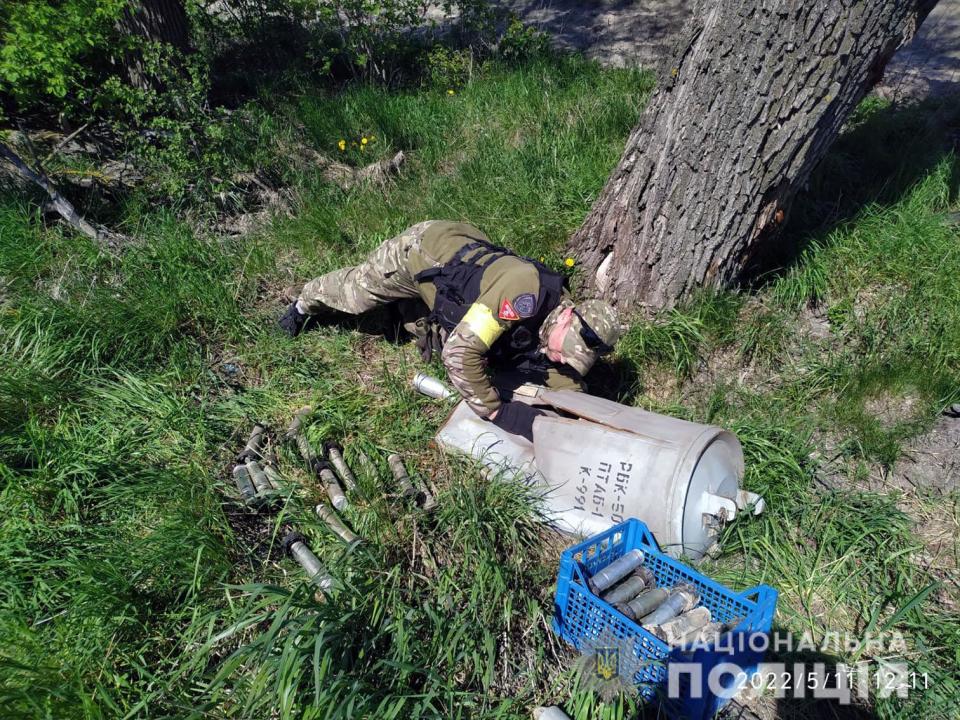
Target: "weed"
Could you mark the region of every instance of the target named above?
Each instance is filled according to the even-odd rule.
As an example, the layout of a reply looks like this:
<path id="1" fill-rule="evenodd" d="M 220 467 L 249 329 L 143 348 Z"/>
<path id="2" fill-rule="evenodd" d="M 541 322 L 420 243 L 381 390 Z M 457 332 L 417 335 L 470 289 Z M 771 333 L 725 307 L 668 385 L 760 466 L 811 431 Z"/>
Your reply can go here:
<path id="1" fill-rule="evenodd" d="M 739 352 L 744 359 L 751 362 L 757 361 L 769 364 L 777 360 L 782 354 L 793 332 L 788 314 L 777 310 L 760 307 L 754 311 L 748 310 L 739 331 Z"/>

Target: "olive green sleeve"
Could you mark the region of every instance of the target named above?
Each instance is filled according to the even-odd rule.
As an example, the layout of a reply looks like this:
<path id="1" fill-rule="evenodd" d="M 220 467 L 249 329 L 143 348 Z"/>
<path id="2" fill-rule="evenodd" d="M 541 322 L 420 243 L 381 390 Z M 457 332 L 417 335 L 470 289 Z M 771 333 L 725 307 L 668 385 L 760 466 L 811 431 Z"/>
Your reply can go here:
<path id="1" fill-rule="evenodd" d="M 450 380 L 472 410 L 482 417 L 487 417 L 500 406 L 501 402 L 487 375 L 487 362 L 485 356 L 490 346 L 502 333 L 506 326 L 495 319 L 490 309 L 483 304 L 475 303 L 447 338 L 442 351 L 442 359 Z"/>
<path id="2" fill-rule="evenodd" d="M 504 258 L 491 265 L 484 273 L 479 296 L 447 339 L 441 356 L 451 381 L 472 409 L 484 418 L 501 406 L 501 401 L 487 374 L 486 354 L 499 337 L 522 317 L 514 307 L 517 298 L 527 296 L 531 311 L 539 294 L 539 276 L 535 267 L 512 258 Z"/>

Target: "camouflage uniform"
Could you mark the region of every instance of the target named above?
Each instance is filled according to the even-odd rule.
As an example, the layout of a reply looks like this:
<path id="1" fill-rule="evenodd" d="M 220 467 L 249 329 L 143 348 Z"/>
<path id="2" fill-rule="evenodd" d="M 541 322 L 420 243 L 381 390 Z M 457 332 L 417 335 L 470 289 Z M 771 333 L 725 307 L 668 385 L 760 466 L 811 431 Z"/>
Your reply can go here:
<path id="1" fill-rule="evenodd" d="M 433 282 L 418 282 L 415 277 L 423 271 L 444 266 L 468 243 L 491 243 L 480 230 L 470 225 L 444 221 L 427 221 L 416 224 L 397 236 L 386 241 L 357 266 L 334 271 L 306 283 L 296 304 L 299 311 L 308 314 L 319 314 L 330 308 L 349 314 L 359 314 L 385 304 L 408 299 L 421 299 L 430 310 L 434 309 L 438 294 Z M 502 255 L 486 265 L 480 280 L 479 295 L 458 324 L 443 339 L 442 359 L 451 381 L 473 410 L 485 418 L 501 405 L 500 398 L 487 376 L 487 356 L 496 340 L 522 318 L 523 311 L 540 292 L 540 276 L 536 266 L 529 261 L 513 255 Z M 536 381 L 553 388 L 583 389 L 582 376 L 569 366 L 552 363 Z M 499 387 L 517 386 L 530 378 L 509 368 L 493 368 L 505 372 L 497 377 Z M 574 305 L 564 289 L 561 301 L 540 328 L 540 342 L 545 346 L 547 328 L 563 309 Z M 568 347 L 564 342 L 564 356 L 572 367 L 588 352 L 573 339 Z M 490 247 L 482 247 L 462 255 L 466 261 L 489 254 Z M 414 332 L 425 331 L 422 319 L 415 327 L 408 325 Z M 593 359 L 579 363 L 585 373 Z"/>

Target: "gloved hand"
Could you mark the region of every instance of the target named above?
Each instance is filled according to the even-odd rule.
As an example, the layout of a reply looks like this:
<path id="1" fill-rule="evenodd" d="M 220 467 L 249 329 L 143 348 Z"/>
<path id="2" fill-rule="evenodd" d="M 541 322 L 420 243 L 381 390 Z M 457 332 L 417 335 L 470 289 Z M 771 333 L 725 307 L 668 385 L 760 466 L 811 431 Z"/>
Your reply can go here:
<path id="1" fill-rule="evenodd" d="M 511 433 L 523 436 L 529 441 L 533 442 L 532 427 L 535 418 L 546 413 L 521 402 L 512 401 L 504 403 L 497 409 L 495 417 L 492 421 L 495 425 Z"/>
<path id="2" fill-rule="evenodd" d="M 445 338 L 439 325 L 422 320 L 417 322 L 416 331 L 416 344 L 420 353 L 421 357 L 424 362 L 430 362 L 434 355 L 440 355 L 442 351 L 443 345 Z"/>
<path id="3" fill-rule="evenodd" d="M 278 321 L 279 326 L 291 337 L 296 337 L 301 331 L 308 318 L 307 314 L 301 313 L 297 308 L 296 301 L 289 306 L 284 314 Z"/>

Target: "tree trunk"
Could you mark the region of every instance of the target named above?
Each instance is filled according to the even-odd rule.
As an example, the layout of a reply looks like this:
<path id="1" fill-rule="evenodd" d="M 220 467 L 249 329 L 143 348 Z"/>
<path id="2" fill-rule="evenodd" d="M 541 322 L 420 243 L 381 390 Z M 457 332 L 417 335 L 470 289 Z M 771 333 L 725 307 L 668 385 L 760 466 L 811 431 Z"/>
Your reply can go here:
<path id="1" fill-rule="evenodd" d="M 710 0 L 700 5 L 685 29 L 676 57 L 628 140 L 625 152 L 582 226 L 571 239 L 568 247 L 584 271 L 587 286 L 622 309 L 670 307 L 698 287 L 730 285 L 739 279 L 759 248 L 775 236 L 788 214 L 791 201 L 838 134 L 845 120 L 879 78 L 894 51 L 911 38 L 937 0 L 757 0 Z"/>
<path id="2" fill-rule="evenodd" d="M 117 26 L 124 34 L 131 35 L 146 41 L 161 43 L 171 46 L 184 53 L 190 50 L 188 22 L 184 4 L 181 0 L 137 0 L 125 8 Z M 123 60 L 131 84 L 145 89 L 152 86 L 153 80 L 145 70 L 142 55 L 138 50 L 125 53 Z"/>
<path id="3" fill-rule="evenodd" d="M 160 42 L 171 45 L 182 51 L 187 51 L 189 47 L 188 24 L 183 0 L 138 0 L 125 9 L 120 22 L 122 28 L 126 33 L 140 37 L 150 41 Z"/>

